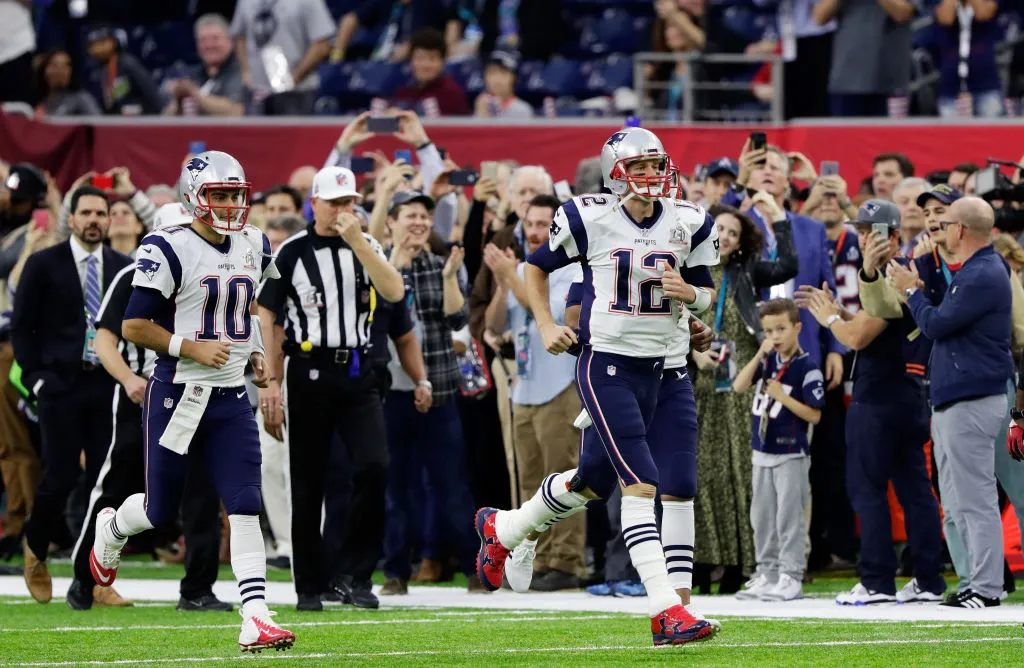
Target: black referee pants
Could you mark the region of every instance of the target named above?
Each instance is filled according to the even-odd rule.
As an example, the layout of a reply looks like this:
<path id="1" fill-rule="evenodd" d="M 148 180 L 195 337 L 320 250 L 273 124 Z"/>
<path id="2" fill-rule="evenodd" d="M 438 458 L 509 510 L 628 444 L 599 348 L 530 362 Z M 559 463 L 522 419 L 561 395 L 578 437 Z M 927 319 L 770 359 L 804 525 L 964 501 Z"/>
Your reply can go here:
<path id="1" fill-rule="evenodd" d="M 348 364 L 323 363 L 299 356 L 289 356 L 285 363 L 287 417 L 289 440 L 292 505 L 292 566 L 297 594 L 319 595 L 327 589 L 329 573 L 351 575 L 354 581 L 368 581 L 383 551 L 385 488 L 388 461 L 382 408 L 376 380 L 368 359 L 362 359 L 360 373 L 353 378 Z M 330 537 L 331 541 L 341 540 L 340 563 L 327 566 L 321 528 L 321 520 L 329 462 L 339 460 L 331 453 L 333 448 L 343 448 L 351 467 L 351 498 L 343 518 L 327 517 L 325 528 L 341 534 Z"/>
<path id="2" fill-rule="evenodd" d="M 90 585 L 94 583 L 89 564 L 89 554 L 94 543 L 96 514 L 104 507 L 119 507 L 128 496 L 145 491 L 145 469 L 142 418 L 142 408 L 131 401 L 119 386 L 114 393 L 113 414 L 115 418 L 114 438 L 90 497 L 84 525 L 73 554 L 75 579 Z M 186 549 L 184 566 L 186 573 L 181 582 L 180 593 L 182 598 L 195 599 L 212 593 L 212 586 L 218 575 L 221 521 L 219 498 L 202 465 L 196 465 L 190 469 L 181 508 Z"/>

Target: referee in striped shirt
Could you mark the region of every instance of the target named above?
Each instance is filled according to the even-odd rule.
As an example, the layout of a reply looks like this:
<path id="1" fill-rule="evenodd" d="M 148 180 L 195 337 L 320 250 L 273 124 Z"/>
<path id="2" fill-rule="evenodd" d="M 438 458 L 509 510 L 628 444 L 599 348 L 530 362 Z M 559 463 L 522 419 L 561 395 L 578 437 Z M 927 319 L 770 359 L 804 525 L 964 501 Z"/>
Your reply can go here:
<path id="1" fill-rule="evenodd" d="M 260 403 L 268 433 L 277 434 L 287 414 L 292 502 L 292 563 L 299 610 L 322 610 L 321 595 L 329 590 L 341 596 L 343 602 L 374 609 L 379 605 L 371 590 L 370 578 L 383 549 L 387 448 L 381 400 L 369 352 L 372 317 L 377 298 L 396 302 L 404 297 L 404 278 L 388 262 L 378 242 L 363 232 L 354 208 L 359 197 L 351 170 L 328 166 L 316 174 L 311 193 L 315 223 L 279 246 L 276 262 L 282 279 L 267 282 L 259 294 L 260 316 L 276 322 L 274 341 L 266 346 L 272 372 L 270 387 L 260 390 Z M 343 574 L 329 582 L 320 527 L 326 472 L 333 447 L 344 447 L 352 468 L 352 496 L 348 522 L 329 522 L 324 526 L 344 526 L 342 562 L 330 570 Z M 279 384 L 274 378 L 284 380 L 284 398 Z"/>
<path id="2" fill-rule="evenodd" d="M 128 605 L 110 587 L 97 587 L 89 565 L 89 555 L 94 543 L 96 514 L 100 508 L 117 507 L 129 496 L 145 491 L 144 447 L 141 403 L 155 364 L 156 353 L 122 339 L 121 324 L 131 295 L 135 264 L 123 268 L 115 277 L 106 292 L 97 317 L 96 351 L 102 365 L 119 384 L 114 389 L 112 410 L 115 422 L 112 442 L 92 493 L 84 524 L 73 551 L 74 577 L 67 595 L 68 606 L 77 610 L 89 609 L 93 605 Z M 178 611 L 230 611 L 233 606 L 217 599 L 211 589 L 218 576 L 221 523 L 219 497 L 203 467 L 199 465 L 189 472 L 181 508 L 186 548 Z M 191 216 L 183 219 L 179 216 L 162 222 L 158 212 L 156 225 L 191 223 Z"/>

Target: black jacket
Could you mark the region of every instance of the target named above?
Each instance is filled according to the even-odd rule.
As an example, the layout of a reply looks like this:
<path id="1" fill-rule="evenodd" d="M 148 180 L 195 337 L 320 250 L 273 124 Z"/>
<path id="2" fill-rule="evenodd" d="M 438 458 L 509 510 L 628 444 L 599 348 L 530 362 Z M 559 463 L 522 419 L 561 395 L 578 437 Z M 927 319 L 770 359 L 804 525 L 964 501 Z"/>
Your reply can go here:
<path id="1" fill-rule="evenodd" d="M 69 240 L 35 253 L 28 258 L 16 288 L 11 327 L 11 336 L 15 357 L 23 371 L 23 385 L 31 390 L 40 379 L 45 381 L 44 395 L 71 389 L 83 369 L 82 356 L 86 333 L 85 300 Z M 103 245 L 103 291 L 108 288 L 119 271 L 131 263 L 131 259 Z"/>
<path id="2" fill-rule="evenodd" d="M 757 338 L 759 342 L 763 340 L 759 309 L 761 290 L 787 281 L 795 277 L 799 270 L 799 261 L 792 233 L 791 223 L 788 219 L 784 221 L 775 222 L 772 227 L 775 235 L 778 251 L 777 260 L 765 260 L 759 252 L 750 257 L 737 258 L 726 266 L 727 286 L 727 298 L 734 299 L 741 317 L 749 332 Z"/>

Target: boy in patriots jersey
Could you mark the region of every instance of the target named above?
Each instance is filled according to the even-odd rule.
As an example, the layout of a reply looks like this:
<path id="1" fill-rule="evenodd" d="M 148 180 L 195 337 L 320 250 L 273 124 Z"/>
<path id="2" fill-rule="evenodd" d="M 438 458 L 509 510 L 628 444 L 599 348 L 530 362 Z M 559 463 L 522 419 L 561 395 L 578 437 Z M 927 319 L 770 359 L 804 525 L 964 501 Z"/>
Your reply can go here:
<path id="1" fill-rule="evenodd" d="M 255 314 L 254 292 L 261 281 L 279 277 L 266 236 L 257 229 L 246 227 L 251 189 L 238 162 L 225 152 L 207 151 L 191 159 L 183 168 L 179 181 L 179 199 L 194 218 L 191 224 L 160 229 L 147 236 L 138 250 L 132 293 L 121 328 L 125 339 L 158 353 L 155 369 L 146 389 L 143 411 L 147 493 L 130 496 L 119 509 L 105 508 L 98 513 L 90 564 L 96 581 L 107 585 L 115 579 L 121 551 L 128 537 L 164 523 L 178 508 L 191 458 L 201 458 L 228 514 L 231 531 L 231 559 L 242 602 L 243 622 L 238 641 L 242 651 L 260 651 L 265 648 L 286 649 L 294 643 L 295 635 L 273 623 L 264 597 L 266 560 L 258 516 L 261 509 L 261 460 L 259 434 L 244 384 L 244 369 L 249 362 L 256 373 L 255 385 L 265 387 L 269 379 L 264 357 L 264 325 Z"/>
<path id="2" fill-rule="evenodd" d="M 791 299 L 776 299 L 763 304 L 760 310 L 765 339 L 758 352 L 737 375 L 732 389 L 740 394 L 757 382 L 753 408 L 753 494 L 751 500 L 751 522 L 754 533 L 757 570 L 751 582 L 736 598 L 784 601 L 802 598 L 802 581 L 805 565 L 806 522 L 805 514 L 810 488 L 810 430 L 819 422 L 825 397 L 822 373 L 799 345 L 798 339 L 801 326 L 799 309 Z"/>
<path id="3" fill-rule="evenodd" d="M 658 137 L 646 130 L 631 126 L 613 134 L 602 149 L 601 162 L 605 185 L 614 195 L 584 195 L 570 200 L 556 213 L 547 245 L 529 256 L 525 273 L 531 306 L 547 350 L 556 355 L 582 343 L 577 370 L 577 386 L 598 437 L 623 487 L 622 510 L 623 535 L 632 561 L 647 591 L 654 644 L 678 644 L 710 638 L 716 629 L 688 612 L 670 583 L 662 543 L 656 527 L 654 500 L 659 483 L 658 471 L 646 436 L 657 406 L 667 350 L 675 335 L 683 308 L 702 312 L 711 302 L 712 290 L 685 282 L 679 268 L 718 263 L 717 228 L 705 211 L 696 205 L 667 198 L 676 173 Z M 581 511 L 588 500 L 599 496 L 575 470 L 549 475 L 536 495 L 515 511 L 479 510 L 476 525 L 482 540 L 477 572 L 488 589 L 500 586 L 507 556 L 533 532 L 555 518 Z M 555 324 L 551 317 L 547 285 L 548 273 L 577 261 L 583 269 L 583 294 L 578 337 L 571 327 Z M 592 456 L 585 441 L 581 462 Z"/>

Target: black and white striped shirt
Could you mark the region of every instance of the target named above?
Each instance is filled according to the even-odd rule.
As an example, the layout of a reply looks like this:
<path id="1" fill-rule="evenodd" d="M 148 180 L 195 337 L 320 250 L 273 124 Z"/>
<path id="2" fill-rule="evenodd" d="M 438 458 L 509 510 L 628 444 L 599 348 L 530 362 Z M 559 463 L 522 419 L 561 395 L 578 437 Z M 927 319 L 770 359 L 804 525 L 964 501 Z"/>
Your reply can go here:
<path id="1" fill-rule="evenodd" d="M 287 345 L 299 345 L 308 340 L 314 348 L 367 348 L 370 344 L 370 329 L 373 300 L 371 293 L 372 284 L 366 271 L 347 243 L 339 237 L 318 236 L 312 224 L 306 230 L 291 237 L 278 248 L 275 261 L 282 278 L 266 281 L 258 297 L 258 304 L 276 313 L 276 322 L 284 327 Z M 384 259 L 384 251 L 376 240 L 364 234 L 375 251 Z"/>
<path id="2" fill-rule="evenodd" d="M 97 318 L 96 329 L 105 329 L 115 334 L 119 340 L 118 348 L 124 361 L 135 374 L 148 379 L 153 371 L 157 353 L 122 339 L 121 331 L 123 318 L 133 290 L 132 281 L 136 267 L 134 263 L 127 266 L 116 275 L 105 293 Z"/>

